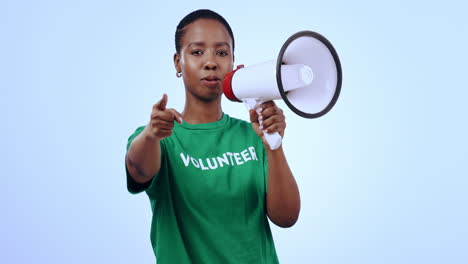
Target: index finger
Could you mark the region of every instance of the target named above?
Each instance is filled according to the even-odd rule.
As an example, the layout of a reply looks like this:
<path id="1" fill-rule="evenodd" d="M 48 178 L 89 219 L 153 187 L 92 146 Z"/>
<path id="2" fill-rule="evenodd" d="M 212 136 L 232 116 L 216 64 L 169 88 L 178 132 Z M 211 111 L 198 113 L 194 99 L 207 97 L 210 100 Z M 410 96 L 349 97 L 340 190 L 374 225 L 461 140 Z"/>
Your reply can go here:
<path id="1" fill-rule="evenodd" d="M 153 106 L 160 110 L 165 110 L 167 104 L 168 98 L 166 94 L 163 94 L 163 96 L 161 100 Z"/>
<path id="2" fill-rule="evenodd" d="M 266 109 L 270 107 L 276 106 L 277 105 L 273 102 L 275 101 L 270 100 L 270 101 L 265 102 L 260 105 L 261 109 L 262 107 L 262 112 Z"/>

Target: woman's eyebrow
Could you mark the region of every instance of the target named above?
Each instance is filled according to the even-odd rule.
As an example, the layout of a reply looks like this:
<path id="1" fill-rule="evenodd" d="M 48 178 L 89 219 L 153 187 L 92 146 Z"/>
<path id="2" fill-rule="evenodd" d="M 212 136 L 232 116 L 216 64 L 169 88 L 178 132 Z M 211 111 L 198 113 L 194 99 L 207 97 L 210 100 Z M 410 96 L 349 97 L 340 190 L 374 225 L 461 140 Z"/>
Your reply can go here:
<path id="1" fill-rule="evenodd" d="M 205 42 L 192 42 L 188 44 L 188 47 L 193 46 L 205 46 Z"/>
<path id="2" fill-rule="evenodd" d="M 220 46 L 225 46 L 230 47 L 229 43 L 225 42 L 217 42 L 216 41 L 215 46 L 219 47 Z"/>
<path id="3" fill-rule="evenodd" d="M 195 46 L 206 46 L 206 43 L 202 41 L 198 41 L 200 42 L 192 42 L 188 44 L 188 47 Z M 226 46 L 230 48 L 230 44 L 227 42 L 216 42 L 214 45 L 215 47 Z"/>

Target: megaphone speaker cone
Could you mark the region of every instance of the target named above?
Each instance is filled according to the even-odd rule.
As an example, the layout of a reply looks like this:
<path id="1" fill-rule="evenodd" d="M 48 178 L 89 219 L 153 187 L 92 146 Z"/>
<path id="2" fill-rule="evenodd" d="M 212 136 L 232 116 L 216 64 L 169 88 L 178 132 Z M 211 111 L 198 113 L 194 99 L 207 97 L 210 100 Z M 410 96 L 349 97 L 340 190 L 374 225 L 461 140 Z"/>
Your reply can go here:
<path id="1" fill-rule="evenodd" d="M 327 113 L 335 104 L 339 96 L 341 90 L 342 78 L 341 64 L 338 56 L 334 48 L 326 38 L 316 32 L 308 31 L 301 31 L 291 36 L 284 44 L 281 49 L 277 59 L 276 72 L 276 77 L 279 90 L 281 96 L 290 109 L 297 114 L 306 118 L 317 118 Z M 288 87 L 289 78 L 283 75 L 283 68 L 287 65 L 296 65 L 299 64 L 306 65 L 311 68 L 313 81 L 306 86 L 300 89 L 289 90 Z"/>
<path id="2" fill-rule="evenodd" d="M 317 118 L 327 113 L 335 104 L 341 91 L 342 77 L 341 63 L 335 50 L 329 41 L 318 33 L 310 31 L 301 31 L 291 36 L 283 45 L 276 60 L 269 61 L 243 68 L 243 65 L 227 75 L 223 81 L 223 90 L 228 100 L 241 102 L 251 98 L 263 102 L 271 100 L 283 99 L 289 108 L 298 115 L 307 118 Z"/>

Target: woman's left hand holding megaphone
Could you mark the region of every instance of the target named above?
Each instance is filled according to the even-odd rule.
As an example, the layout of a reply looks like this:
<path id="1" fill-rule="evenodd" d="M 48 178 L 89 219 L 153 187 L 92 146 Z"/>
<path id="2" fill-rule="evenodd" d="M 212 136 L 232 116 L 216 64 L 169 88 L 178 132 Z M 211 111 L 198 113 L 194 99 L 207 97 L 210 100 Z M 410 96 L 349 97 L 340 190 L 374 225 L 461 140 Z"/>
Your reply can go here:
<path id="1" fill-rule="evenodd" d="M 272 101 L 267 101 L 259 106 L 259 115 L 256 110 L 252 109 L 250 111 L 250 119 L 253 128 L 257 135 L 262 138 L 264 144 L 269 147 L 268 143 L 265 138 L 264 131 L 271 133 L 278 132 L 282 138 L 284 134 L 286 126 L 285 117 L 282 110 Z"/>

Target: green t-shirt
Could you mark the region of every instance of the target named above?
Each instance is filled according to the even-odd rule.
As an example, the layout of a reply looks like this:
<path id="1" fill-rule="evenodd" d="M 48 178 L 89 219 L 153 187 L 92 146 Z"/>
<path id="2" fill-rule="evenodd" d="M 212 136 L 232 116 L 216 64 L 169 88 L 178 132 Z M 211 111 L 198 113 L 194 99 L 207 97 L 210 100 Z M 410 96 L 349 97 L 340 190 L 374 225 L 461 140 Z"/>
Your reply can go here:
<path id="1" fill-rule="evenodd" d="M 129 191 L 134 194 L 145 190 L 150 200 L 153 213 L 151 231 L 151 241 L 158 264 L 209 263 L 241 263 L 270 264 L 278 261 L 266 212 L 267 173 L 268 169 L 265 149 L 261 140 L 254 132 L 250 123 L 230 117 L 224 114 L 221 120 L 211 123 L 191 125 L 185 122 L 181 124 L 175 123 L 172 135 L 161 140 L 161 169 L 148 184 L 138 184 L 127 174 L 127 186 Z M 129 137 L 127 150 L 133 140 L 145 127 L 140 127 Z"/>

